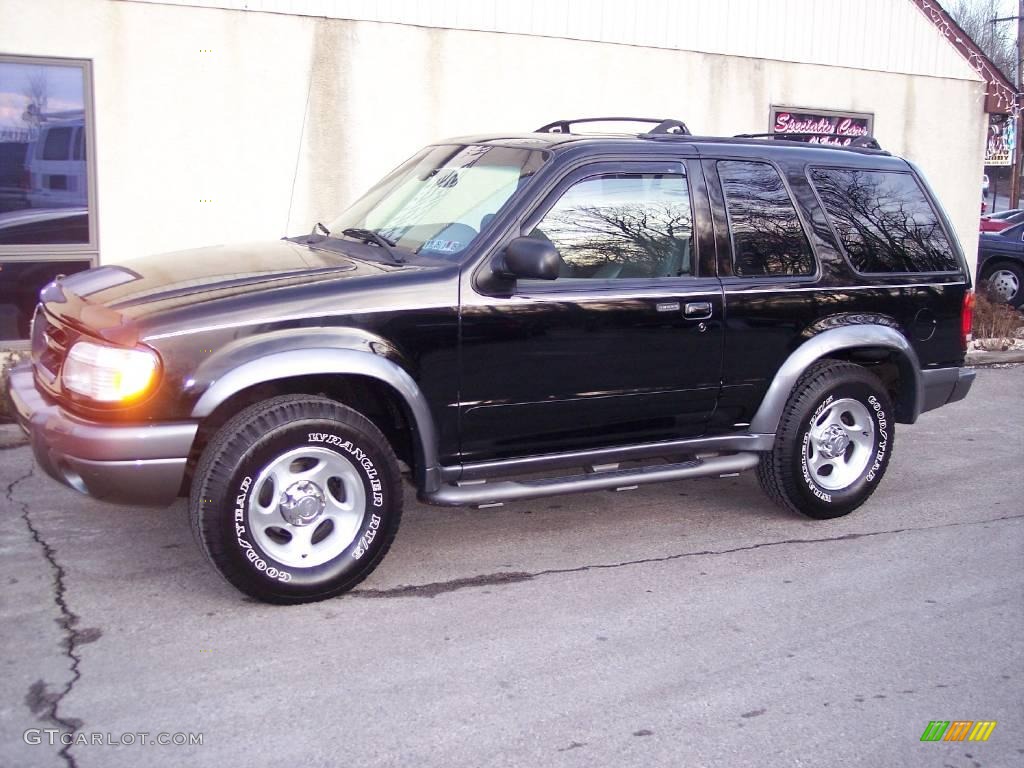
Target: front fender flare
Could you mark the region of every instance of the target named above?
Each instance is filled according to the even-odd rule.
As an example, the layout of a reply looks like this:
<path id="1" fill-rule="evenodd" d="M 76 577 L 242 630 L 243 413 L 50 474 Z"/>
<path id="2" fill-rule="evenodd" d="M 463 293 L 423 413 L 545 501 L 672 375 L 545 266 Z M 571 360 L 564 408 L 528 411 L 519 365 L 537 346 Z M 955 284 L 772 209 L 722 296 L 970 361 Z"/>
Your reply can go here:
<path id="1" fill-rule="evenodd" d="M 198 419 L 206 418 L 220 405 L 237 393 L 256 385 L 297 376 L 330 374 L 363 376 L 377 380 L 390 387 L 404 401 L 415 430 L 414 441 L 419 467 L 417 483 L 429 491 L 432 484 L 439 482 L 436 427 L 426 398 L 412 377 L 393 361 L 370 352 L 335 348 L 305 348 L 271 353 L 245 362 L 231 369 L 216 379 L 199 398 L 192 410 L 192 417 Z"/>
<path id="2" fill-rule="evenodd" d="M 835 352 L 857 348 L 884 348 L 892 350 L 899 355 L 901 376 L 909 378 L 913 389 L 913 400 L 906 421 L 913 423 L 920 413 L 924 401 L 923 384 L 918 357 L 910 343 L 899 331 L 887 326 L 871 324 L 859 324 L 826 330 L 808 339 L 789 355 L 776 374 L 751 422 L 750 432 L 773 434 L 777 431 L 783 410 L 796 383 L 805 370 L 816 361 Z"/>

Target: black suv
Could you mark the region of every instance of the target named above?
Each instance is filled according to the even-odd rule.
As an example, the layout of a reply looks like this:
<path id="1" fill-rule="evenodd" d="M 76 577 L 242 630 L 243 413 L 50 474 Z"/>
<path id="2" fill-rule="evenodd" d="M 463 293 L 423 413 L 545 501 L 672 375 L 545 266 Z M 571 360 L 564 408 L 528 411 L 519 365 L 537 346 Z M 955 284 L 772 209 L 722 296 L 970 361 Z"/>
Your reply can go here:
<path id="1" fill-rule="evenodd" d="M 326 598 L 352 588 L 382 560 L 400 525 L 403 472 L 430 504 L 486 506 L 547 495 L 756 470 L 767 495 L 784 507 L 818 519 L 846 515 L 870 497 L 891 459 L 895 425 L 965 396 L 975 376 L 963 364 L 973 296 L 967 267 L 951 226 L 916 167 L 861 138 L 843 149 L 765 137 L 699 138 L 669 119 L 640 135 L 573 134 L 574 121 L 556 122 L 530 134 L 464 137 L 428 147 L 397 168 L 336 220 L 305 237 L 155 256 L 62 278 L 44 288 L 32 327 L 33 363 L 13 373 L 10 393 L 41 467 L 55 479 L 95 497 L 136 504 L 165 504 L 189 494 L 193 530 L 212 563 L 236 588 L 266 601 L 292 603 Z"/>

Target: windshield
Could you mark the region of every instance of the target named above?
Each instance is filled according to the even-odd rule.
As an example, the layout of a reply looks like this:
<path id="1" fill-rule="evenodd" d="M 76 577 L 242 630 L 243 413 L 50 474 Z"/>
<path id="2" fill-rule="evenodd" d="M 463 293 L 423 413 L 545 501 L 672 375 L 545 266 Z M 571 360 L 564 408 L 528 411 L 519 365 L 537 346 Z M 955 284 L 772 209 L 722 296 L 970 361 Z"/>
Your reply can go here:
<path id="1" fill-rule="evenodd" d="M 331 236 L 342 237 L 345 229 L 365 229 L 385 237 L 398 247 L 420 254 L 457 260 L 459 256 L 491 222 L 495 215 L 525 181 L 538 170 L 546 158 L 542 151 L 501 146 L 463 145 L 443 145 L 426 148 L 390 174 L 329 225 Z"/>

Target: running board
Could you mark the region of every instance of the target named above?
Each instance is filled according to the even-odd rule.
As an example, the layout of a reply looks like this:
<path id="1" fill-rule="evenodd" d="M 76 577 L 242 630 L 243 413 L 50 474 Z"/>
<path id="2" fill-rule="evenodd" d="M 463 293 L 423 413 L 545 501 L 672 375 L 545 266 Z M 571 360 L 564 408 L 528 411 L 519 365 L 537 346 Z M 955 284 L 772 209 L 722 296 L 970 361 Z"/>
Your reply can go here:
<path id="1" fill-rule="evenodd" d="M 571 493 L 615 489 L 652 483 L 708 476 L 716 476 L 733 474 L 755 468 L 761 457 L 759 453 L 743 452 L 729 455 L 697 458 L 683 462 L 617 470 L 592 472 L 578 475 L 527 480 L 505 480 L 497 482 L 476 481 L 462 484 L 444 484 L 436 491 L 425 495 L 424 500 L 429 503 L 446 506 L 471 506 L 499 504 L 508 501 L 515 501 Z"/>

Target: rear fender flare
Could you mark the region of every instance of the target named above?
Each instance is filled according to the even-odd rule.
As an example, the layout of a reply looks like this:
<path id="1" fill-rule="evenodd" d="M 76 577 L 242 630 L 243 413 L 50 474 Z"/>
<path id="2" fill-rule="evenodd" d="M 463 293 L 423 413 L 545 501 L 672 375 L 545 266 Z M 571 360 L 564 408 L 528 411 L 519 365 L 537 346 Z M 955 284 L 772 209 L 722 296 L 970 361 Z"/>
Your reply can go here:
<path id="1" fill-rule="evenodd" d="M 750 432 L 773 434 L 777 432 L 783 410 L 797 381 L 807 368 L 816 361 L 833 353 L 858 348 L 887 348 L 897 353 L 900 364 L 901 377 L 912 386 L 912 402 L 905 420 L 909 423 L 916 421 L 924 401 L 923 384 L 918 357 L 910 343 L 899 331 L 887 326 L 872 324 L 859 324 L 830 329 L 811 337 L 790 354 L 776 374 L 751 422 Z"/>

